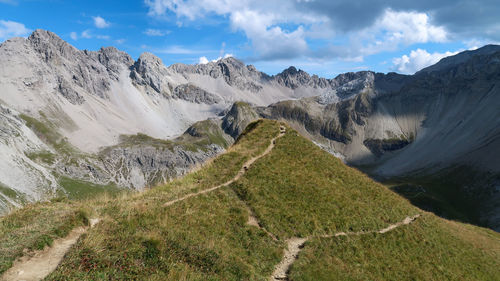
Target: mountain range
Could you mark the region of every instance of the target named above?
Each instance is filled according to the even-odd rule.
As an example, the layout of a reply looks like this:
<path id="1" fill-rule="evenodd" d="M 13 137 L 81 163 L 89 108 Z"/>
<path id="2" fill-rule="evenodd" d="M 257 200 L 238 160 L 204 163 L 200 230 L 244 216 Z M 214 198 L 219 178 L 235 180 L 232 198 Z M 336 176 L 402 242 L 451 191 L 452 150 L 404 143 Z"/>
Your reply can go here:
<path id="1" fill-rule="evenodd" d="M 500 46 L 490 45 L 450 57 L 413 75 L 385 74 L 367 71 L 341 74 L 332 79 L 321 78 L 291 67 L 276 75 L 270 76 L 232 57 L 205 64 L 165 66 L 159 58 L 146 52 L 136 60 L 113 47 L 102 48 L 98 51 L 78 50 L 50 31 L 36 30 L 27 38 L 11 38 L 0 45 L 0 210 L 4 212 L 26 203 L 60 196 L 78 197 L 90 190 L 94 192 L 123 188 L 142 189 L 164 183 L 184 174 L 227 149 L 251 122 L 261 118 L 285 121 L 292 127 L 324 149 L 381 181 L 391 183 L 394 190 L 406 196 L 419 207 L 431 210 L 445 217 L 457 218 L 499 230 L 500 224 L 500 120 Z"/>

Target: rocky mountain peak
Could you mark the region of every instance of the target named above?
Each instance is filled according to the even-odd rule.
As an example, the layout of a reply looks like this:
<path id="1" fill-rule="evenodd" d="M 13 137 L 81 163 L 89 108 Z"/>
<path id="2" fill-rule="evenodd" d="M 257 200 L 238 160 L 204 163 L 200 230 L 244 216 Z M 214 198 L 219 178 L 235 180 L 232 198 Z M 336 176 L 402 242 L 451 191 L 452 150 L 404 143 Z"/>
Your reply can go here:
<path id="1" fill-rule="evenodd" d="M 46 30 L 36 29 L 28 38 L 28 40 L 36 51 L 41 54 L 44 60 L 48 61 L 53 59 L 59 55 L 67 59 L 71 59 L 75 57 L 75 54 L 79 51 L 68 43 L 63 40 L 58 36 L 54 33 Z"/>
<path id="2" fill-rule="evenodd" d="M 232 68 L 241 69 L 245 68 L 245 64 L 240 60 L 237 59 L 233 57 L 228 57 L 219 60 L 215 63 L 220 64 L 230 65 Z"/>
<path id="3" fill-rule="evenodd" d="M 149 64 L 158 66 L 163 65 L 163 63 L 161 59 L 155 55 L 149 52 L 145 52 L 141 54 L 138 59 L 137 62 L 139 62 L 142 64 Z"/>
<path id="4" fill-rule="evenodd" d="M 170 87 L 168 82 L 166 78 L 169 76 L 169 70 L 165 66 L 160 58 L 148 52 L 143 52 L 131 68 L 131 72 L 130 76 L 136 84 L 148 86 L 158 93 L 166 95 L 170 95 Z"/>

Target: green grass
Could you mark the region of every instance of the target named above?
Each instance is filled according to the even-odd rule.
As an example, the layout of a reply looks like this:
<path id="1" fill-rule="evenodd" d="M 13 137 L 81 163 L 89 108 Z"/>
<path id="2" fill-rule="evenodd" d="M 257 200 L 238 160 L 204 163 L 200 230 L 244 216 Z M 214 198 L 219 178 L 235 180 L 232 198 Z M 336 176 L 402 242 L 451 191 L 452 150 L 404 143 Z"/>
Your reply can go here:
<path id="1" fill-rule="evenodd" d="M 212 193 L 175 204 L 167 208 L 163 206 L 165 202 L 187 193 L 206 188 L 222 183 L 235 176 L 244 161 L 263 152 L 270 140 L 278 131 L 278 126 L 275 122 L 261 121 L 247 129 L 245 136 L 238 140 L 238 145 L 200 170 L 162 187 L 156 188 L 146 193 L 107 202 L 101 212 L 103 223 L 89 234 L 68 257 L 57 271 L 48 278 L 52 280 L 63 280 L 80 279 L 87 280 L 128 279 L 157 280 L 266 280 L 275 263 L 279 262 L 283 245 L 271 239 L 262 231 L 246 224 L 248 214 L 244 204 L 229 187 Z"/>
<path id="2" fill-rule="evenodd" d="M 12 266 L 13 261 L 18 257 L 22 256 L 25 249 L 32 250 L 36 250 L 43 249 L 46 245 L 50 245 L 54 239 L 65 236 L 76 226 L 88 223 L 88 219 L 86 211 L 71 203 L 65 202 L 47 202 L 27 205 L 21 209 L 15 211 L 8 215 L 0 219 L 0 274 Z"/>
<path id="3" fill-rule="evenodd" d="M 0 193 L 18 203 L 26 203 L 27 201 L 24 195 L 0 183 Z M 4 199 L 0 197 L 0 200 Z"/>
<path id="4" fill-rule="evenodd" d="M 173 140 L 169 140 L 157 139 L 141 133 L 134 135 L 120 135 L 120 144 L 106 149 L 108 150 L 117 147 L 146 146 L 152 146 L 157 149 L 174 151 L 174 147 L 180 147 L 189 151 L 207 151 L 209 145 L 215 144 L 225 148 L 229 147 L 229 143 L 224 136 L 222 129 L 212 120 L 205 120 L 193 124 L 184 134 Z"/>
<path id="5" fill-rule="evenodd" d="M 76 150 L 62 135 L 58 133 L 56 128 L 48 121 L 45 115 L 41 114 L 40 120 L 24 114 L 20 114 L 19 117 L 23 119 L 26 123 L 26 126 L 30 128 L 39 138 L 47 144 L 51 146 L 57 151 L 64 154 L 73 154 Z"/>
<path id="6" fill-rule="evenodd" d="M 49 151 L 37 151 L 39 152 L 34 152 L 27 154 L 27 157 L 31 159 L 36 161 L 37 160 L 44 162 L 42 163 L 51 164 L 49 165 L 54 164 L 54 163 L 56 159 L 56 155 Z"/>
<path id="7" fill-rule="evenodd" d="M 69 178 L 70 177 L 61 176 L 59 179 L 59 184 L 63 189 L 61 196 L 66 197 L 71 200 L 78 200 L 95 198 L 96 197 L 104 195 L 102 194 L 114 195 L 121 192 L 126 192 L 122 189 L 113 184 L 105 185 L 100 185 L 85 181 Z"/>
<path id="8" fill-rule="evenodd" d="M 245 161 L 262 153 L 278 133 L 279 123 L 266 120 L 260 120 L 250 124 L 234 145 L 225 153 L 184 177 L 143 193 L 123 195 L 113 198 L 109 196 L 69 203 L 55 202 L 51 212 L 77 212 L 83 205 L 102 220 L 96 227 L 88 231 L 68 253 L 58 268 L 46 279 L 51 280 L 267 280 L 282 257 L 286 239 L 293 236 L 312 236 L 291 270 L 291 280 L 446 280 L 450 278 L 468 280 L 491 280 L 500 275 L 500 234 L 480 228 L 444 220 L 427 213 L 414 223 L 383 235 L 371 234 L 357 237 L 313 238 L 339 231 L 377 230 L 422 211 L 412 206 L 408 201 L 318 148 L 289 128 L 284 137 L 278 139 L 272 152 L 254 163 L 243 177 L 237 182 L 212 192 L 187 199 L 166 207 L 164 203 L 186 194 L 215 186 L 228 181 L 236 175 Z M 280 239 L 275 241 L 259 228 L 247 225 L 249 208 L 266 228 Z M 42 215 L 47 220 L 37 233 L 49 232 L 60 220 Z M 25 244 L 47 243 L 45 236 L 37 235 L 37 239 L 30 238 Z M 8 217 L 2 220 L 24 221 L 22 217 Z M 32 222 L 37 214 L 27 214 Z M 6 252 L 7 259 L 12 260 L 11 253 Z M 10 233 L 16 230 L 11 227 L 5 230 Z M 10 247 L 0 243 L 1 249 Z"/>
<path id="9" fill-rule="evenodd" d="M 291 270 L 291 280 L 297 281 L 316 280 L 462 280 L 498 280 L 500 276 L 499 262 L 500 258 L 500 236 L 493 231 L 440 219 L 430 214 L 426 214 L 413 223 L 384 234 L 371 234 L 359 236 L 328 238 L 316 238 L 306 244 L 304 250 Z"/>
<path id="10" fill-rule="evenodd" d="M 241 198 L 247 201 L 264 226 L 276 235 L 284 239 L 295 236 L 304 237 L 314 234 L 328 234 L 340 231 L 355 231 L 377 229 L 389 223 L 399 221 L 408 215 L 418 213 L 417 209 L 412 207 L 408 202 L 381 185 L 375 183 L 365 175 L 360 172 L 341 163 L 339 159 L 333 157 L 299 135 L 295 131 L 291 131 L 277 141 L 277 145 L 270 155 L 257 162 L 241 180 L 234 185 Z"/>

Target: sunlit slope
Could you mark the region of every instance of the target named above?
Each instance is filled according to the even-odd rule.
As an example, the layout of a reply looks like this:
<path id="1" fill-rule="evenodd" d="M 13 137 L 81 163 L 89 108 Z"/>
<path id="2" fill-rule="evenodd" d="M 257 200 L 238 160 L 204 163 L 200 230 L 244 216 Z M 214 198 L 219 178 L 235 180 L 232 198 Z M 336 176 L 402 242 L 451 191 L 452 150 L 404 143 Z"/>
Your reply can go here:
<path id="1" fill-rule="evenodd" d="M 292 280 L 365 280 L 464 279 L 482 279 L 491 280 L 500 275 L 499 243 L 500 236 L 495 232 L 443 220 L 414 207 L 404 199 L 323 151 L 288 127 L 281 133 L 279 122 L 261 120 L 250 124 L 235 145 L 224 154 L 183 178 L 140 194 L 113 199 L 103 198 L 83 203 L 93 217 L 98 216 L 102 221 L 83 236 L 47 280 L 268 280 L 281 260 L 289 238 L 296 237 L 308 238 L 304 247 L 290 268 L 288 278 Z M 423 214 L 409 225 L 403 225 L 387 233 L 354 235 L 335 237 L 338 232 L 367 232 L 380 230 L 416 214 Z M 220 185 L 218 189 L 169 204 L 173 200 Z M 252 165 L 245 164 L 252 158 L 256 159 Z"/>

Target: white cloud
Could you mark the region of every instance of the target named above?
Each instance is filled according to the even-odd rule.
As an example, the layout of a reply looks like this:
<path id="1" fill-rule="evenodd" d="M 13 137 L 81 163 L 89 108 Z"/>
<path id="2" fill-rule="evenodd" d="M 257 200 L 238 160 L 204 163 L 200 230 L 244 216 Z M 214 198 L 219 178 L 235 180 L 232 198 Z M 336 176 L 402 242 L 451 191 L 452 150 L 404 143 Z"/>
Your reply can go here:
<path id="1" fill-rule="evenodd" d="M 12 21 L 8 21 L 0 20 L 0 39 L 7 39 L 13 37 L 25 36 L 29 33 L 32 31 L 27 28 L 26 28 L 24 24 Z"/>
<path id="2" fill-rule="evenodd" d="M 435 52 L 431 54 L 424 50 L 419 48 L 419 49 L 411 51 L 409 55 L 404 55 L 401 57 L 393 59 L 394 69 L 395 70 L 401 73 L 412 74 L 426 67 L 434 64 L 440 61 L 442 58 L 457 54 L 460 51 L 454 52 L 449 52 L 441 53 Z"/>
<path id="3" fill-rule="evenodd" d="M 233 57 L 233 54 L 231 54 L 227 53 L 229 54 L 224 54 L 220 56 L 216 59 L 210 60 L 205 56 L 200 57 L 199 60 L 198 64 L 206 64 L 210 62 L 216 62 L 224 58 L 224 59 L 228 58 Z"/>
<path id="4" fill-rule="evenodd" d="M 181 21 L 182 18 L 192 21 L 213 14 L 224 16 L 229 18 L 231 28 L 235 31 L 243 31 L 250 40 L 257 59 L 268 58 L 277 59 L 285 57 L 291 57 L 298 56 L 306 52 L 308 48 L 305 37 L 305 31 L 303 25 L 324 21 L 325 17 L 316 17 L 294 9 L 294 1 L 266 1 L 262 0 L 250 1 L 208 0 L 146 0 L 145 2 L 149 7 L 149 15 L 154 16 L 164 16 L 167 11 L 173 11 Z M 293 28 L 285 29 L 279 26 L 283 24 L 297 24 Z"/>
<path id="5" fill-rule="evenodd" d="M 82 38 L 88 39 L 92 38 L 92 36 L 90 32 L 90 30 L 86 30 L 82 32 L 81 35 Z"/>
<path id="6" fill-rule="evenodd" d="M 94 23 L 94 25 L 98 28 L 106 28 L 110 26 L 110 23 L 108 22 L 103 18 L 99 16 L 95 16 L 97 17 L 93 17 Z"/>
<path id="7" fill-rule="evenodd" d="M 103 40 L 109 40 L 112 38 L 108 35 L 104 35 L 94 34 L 90 31 L 92 30 L 87 29 L 82 32 L 81 33 L 79 37 L 78 36 L 75 32 L 72 32 L 70 35 L 71 38 L 75 40 L 78 39 L 79 38 L 90 39 L 95 38 Z M 76 38 L 76 39 L 73 38 L 73 36 Z"/>
<path id="8" fill-rule="evenodd" d="M 447 41 L 448 35 L 446 30 L 442 27 L 431 24 L 429 16 L 425 13 L 398 11 L 387 9 L 376 21 L 373 25 L 361 31 L 352 33 L 352 36 L 355 46 L 359 46 L 359 55 L 364 56 L 379 53 L 385 51 L 395 51 L 401 46 L 407 46 L 418 43 L 439 42 L 443 42 Z"/>
<path id="9" fill-rule="evenodd" d="M 76 32 L 71 32 L 70 34 L 70 38 L 73 40 L 77 40 L 78 38 L 78 36 Z"/>
<path id="10" fill-rule="evenodd" d="M 126 42 L 126 39 L 120 38 L 122 39 L 118 39 L 114 41 L 118 44 L 122 44 Z"/>
<path id="11" fill-rule="evenodd" d="M 198 64 L 205 64 L 209 63 L 209 60 L 204 56 L 203 56 L 199 58 L 199 60 Z"/>
<path id="12" fill-rule="evenodd" d="M 167 30 L 151 29 L 146 29 L 143 33 L 149 36 L 153 36 L 160 37 L 168 35 L 171 31 Z"/>
<path id="13" fill-rule="evenodd" d="M 224 16 L 229 19 L 229 23 L 234 32 L 242 31 L 249 40 L 253 51 L 255 60 L 276 60 L 303 57 L 322 59 L 341 58 L 351 60 L 362 61 L 364 56 L 382 52 L 396 50 L 401 46 L 406 46 L 417 43 L 436 42 L 443 42 L 447 40 L 448 34 L 444 27 L 433 24 L 430 14 L 424 12 L 408 11 L 398 11 L 388 8 L 382 9 L 370 26 L 347 30 L 335 30 L 335 18 L 320 13 L 316 10 L 308 9 L 305 3 L 312 5 L 318 4 L 320 6 L 328 1 L 252 0 L 233 1 L 227 0 L 144 0 L 149 7 L 149 15 L 158 17 L 167 16 L 169 10 L 177 16 L 177 20 L 182 26 L 182 20 L 193 21 L 212 15 Z M 312 51 L 308 40 L 323 39 L 331 42 L 337 36 L 347 37 L 346 43 L 339 45 L 322 45 Z"/>

